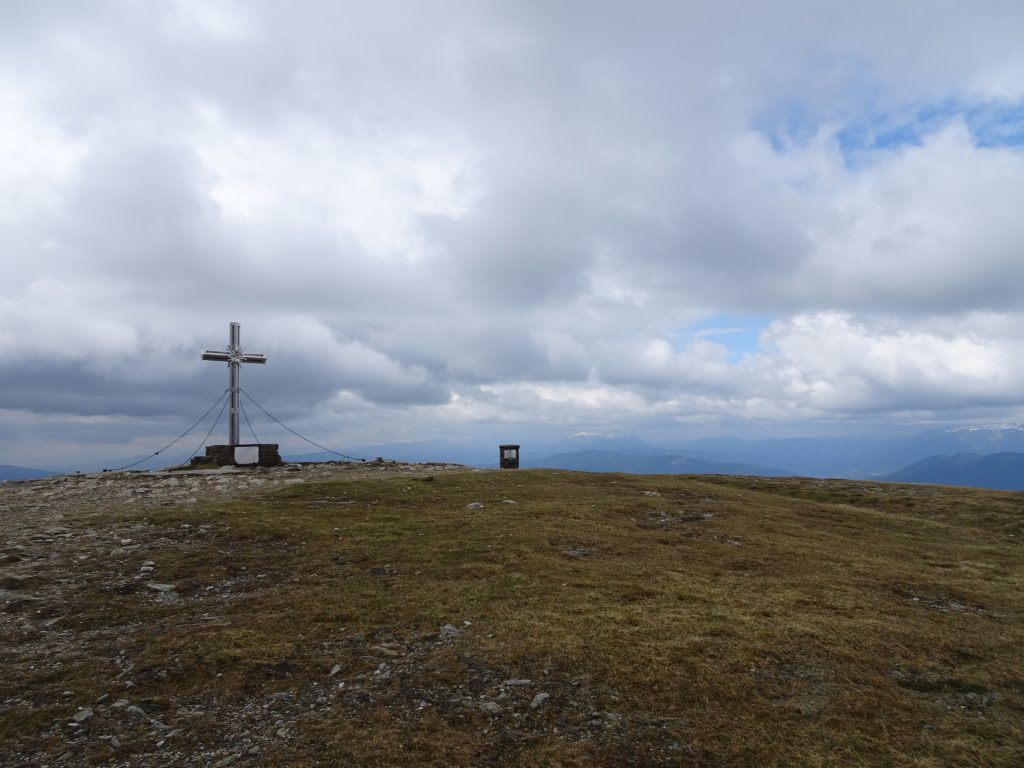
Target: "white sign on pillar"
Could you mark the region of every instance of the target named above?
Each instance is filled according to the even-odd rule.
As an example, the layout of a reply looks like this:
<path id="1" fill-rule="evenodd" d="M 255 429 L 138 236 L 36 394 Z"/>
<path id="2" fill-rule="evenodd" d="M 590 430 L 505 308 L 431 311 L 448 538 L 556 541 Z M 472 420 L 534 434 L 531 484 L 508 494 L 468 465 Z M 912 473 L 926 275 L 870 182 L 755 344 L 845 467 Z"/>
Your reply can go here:
<path id="1" fill-rule="evenodd" d="M 227 362 L 229 369 L 230 408 L 229 423 L 229 446 L 235 446 L 239 445 L 240 375 L 241 363 L 266 364 L 266 357 L 261 354 L 247 354 L 242 352 L 240 344 L 240 324 L 232 321 L 229 328 L 229 344 L 226 351 L 203 351 L 202 360 L 209 360 Z"/>
<path id="2" fill-rule="evenodd" d="M 253 466 L 259 464 L 259 446 L 254 445 L 250 446 L 236 446 L 234 449 L 234 464 L 241 466 Z"/>

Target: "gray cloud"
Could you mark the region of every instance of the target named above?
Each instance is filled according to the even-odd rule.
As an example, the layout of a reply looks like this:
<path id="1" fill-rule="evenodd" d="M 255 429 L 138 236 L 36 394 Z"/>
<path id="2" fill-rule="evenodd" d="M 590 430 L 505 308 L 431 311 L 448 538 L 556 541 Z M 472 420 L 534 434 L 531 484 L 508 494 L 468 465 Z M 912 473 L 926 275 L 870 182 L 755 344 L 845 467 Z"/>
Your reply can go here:
<path id="1" fill-rule="evenodd" d="M 228 320 L 242 321 L 245 344 L 270 356 L 269 366 L 243 373 L 243 385 L 276 413 L 331 439 L 369 441 L 478 432 L 501 424 L 537 429 L 685 434 L 694 424 L 748 427 L 977 418 L 1020 419 L 1024 378 L 1014 334 L 1021 318 L 1021 220 L 1014 206 L 1024 188 L 1024 155 L 1012 122 L 1024 98 L 1023 11 L 1017 2 L 826 5 L 796 0 L 760 10 L 745 3 L 471 3 L 180 2 L 157 5 L 25 3 L 10 10 L 0 36 L 0 230 L 6 250 L 0 299 L 0 424 L 22 440 L 0 456 L 5 463 L 47 463 L 47 456 L 123 455 L 195 418 L 223 385 L 223 370 L 197 360 L 201 348 L 222 346 Z M 704 323 L 758 316 L 760 344 L 733 349 L 732 336 L 700 336 Z M 23 441 L 33 418 L 48 437 Z"/>

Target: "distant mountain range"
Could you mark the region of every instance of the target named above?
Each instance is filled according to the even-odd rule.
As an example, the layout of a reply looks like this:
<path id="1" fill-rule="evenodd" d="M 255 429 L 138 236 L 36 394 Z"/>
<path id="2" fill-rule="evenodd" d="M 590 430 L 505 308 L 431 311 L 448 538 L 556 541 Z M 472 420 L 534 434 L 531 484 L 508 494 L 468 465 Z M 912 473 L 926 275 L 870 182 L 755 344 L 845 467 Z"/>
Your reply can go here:
<path id="1" fill-rule="evenodd" d="M 883 478 L 897 482 L 956 485 L 1008 490 L 1024 490 L 1024 453 L 1014 452 L 1003 452 L 983 456 L 970 453 L 961 453 L 951 456 L 933 456 L 914 463 Z"/>
<path id="2" fill-rule="evenodd" d="M 590 449 L 581 451 L 552 455 L 536 461 L 524 461 L 524 467 L 541 466 L 592 472 L 623 472 L 637 474 L 712 474 L 775 476 L 787 475 L 785 471 L 766 466 L 728 462 L 712 461 L 666 453 L 655 455 L 631 455 L 614 451 Z"/>
<path id="3" fill-rule="evenodd" d="M 0 465 L 0 481 L 12 481 L 41 479 L 58 473 L 50 471 L 7 465 Z"/>
<path id="4" fill-rule="evenodd" d="M 746 474 L 769 476 L 792 475 L 824 478 L 881 479 L 975 485 L 980 487 L 1015 488 L 1008 463 L 1001 473 L 984 469 L 995 460 L 967 472 L 961 454 L 985 457 L 995 454 L 1024 454 L 1024 428 L 1017 425 L 983 425 L 931 430 L 907 437 L 883 438 L 812 437 L 750 440 L 728 437 L 703 439 L 661 446 L 635 437 L 581 433 L 559 440 L 522 439 L 522 465 L 601 472 Z M 343 447 L 348 456 L 370 459 L 377 457 L 413 462 L 449 462 L 481 467 L 498 466 L 498 443 L 439 439 Z M 342 458 L 330 451 L 305 454 L 285 454 L 288 461 L 327 461 Z M 502 442 L 518 442 L 515 434 Z"/>
<path id="5" fill-rule="evenodd" d="M 816 477 L 835 477 L 853 479 L 879 479 L 928 457 L 964 453 L 983 455 L 1002 452 L 1024 452 L 1024 429 L 1016 425 L 993 425 L 981 427 L 968 427 L 933 430 L 902 438 L 801 438 L 746 441 L 733 438 L 717 438 L 697 441 L 684 447 L 688 454 L 700 458 L 770 465 L 782 468 L 791 474 Z"/>
<path id="6" fill-rule="evenodd" d="M 1024 457 L 1024 429 L 1016 425 L 990 425 L 933 430 L 902 438 L 793 438 L 750 441 L 733 438 L 709 438 L 669 448 L 655 446 L 633 438 L 583 436 L 577 449 L 534 458 L 524 449 L 524 466 L 539 466 L 590 471 L 614 471 L 638 473 L 688 473 L 745 474 L 769 476 L 790 475 L 860 479 L 882 479 L 906 482 L 937 483 L 1006 489 L 1022 488 L 1024 472 L 1017 468 L 1015 457 Z M 977 466 L 965 459 L 960 456 L 975 456 Z"/>

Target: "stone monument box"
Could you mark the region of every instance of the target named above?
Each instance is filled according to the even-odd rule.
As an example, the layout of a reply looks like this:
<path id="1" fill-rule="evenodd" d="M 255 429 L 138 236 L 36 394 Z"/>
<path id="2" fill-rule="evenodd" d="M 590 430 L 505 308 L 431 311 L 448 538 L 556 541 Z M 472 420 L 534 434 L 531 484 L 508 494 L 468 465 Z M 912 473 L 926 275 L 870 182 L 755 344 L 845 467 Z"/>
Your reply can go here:
<path id="1" fill-rule="evenodd" d="M 518 469 L 520 465 L 520 444 L 499 445 L 499 450 L 500 468 L 505 469 Z"/>

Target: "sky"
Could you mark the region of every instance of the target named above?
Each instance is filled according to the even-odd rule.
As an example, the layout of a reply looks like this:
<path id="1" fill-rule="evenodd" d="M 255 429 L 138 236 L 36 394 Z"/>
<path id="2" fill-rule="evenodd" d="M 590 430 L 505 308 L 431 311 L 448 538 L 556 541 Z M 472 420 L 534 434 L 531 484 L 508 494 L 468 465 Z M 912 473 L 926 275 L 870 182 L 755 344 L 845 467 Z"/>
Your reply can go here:
<path id="1" fill-rule="evenodd" d="M 244 350 L 268 355 L 267 366 L 244 366 L 241 385 L 260 405 L 302 434 L 333 448 L 412 440 L 516 442 L 581 432 L 639 436 L 669 445 L 706 435 L 884 434 L 954 424 L 1024 422 L 1024 3 L 994 0 L 621 2 L 590 0 L 275 1 L 267 0 L 0 1 L 0 463 L 48 467 L 97 464 L 152 453 L 192 424 L 228 386 L 225 364 L 201 361 L 201 350 L 225 348 L 230 321 L 240 322 Z M 249 406 L 258 439 L 291 450 L 302 445 Z M 196 448 L 203 427 L 179 446 Z M 209 442 L 225 442 L 223 420 Z"/>

